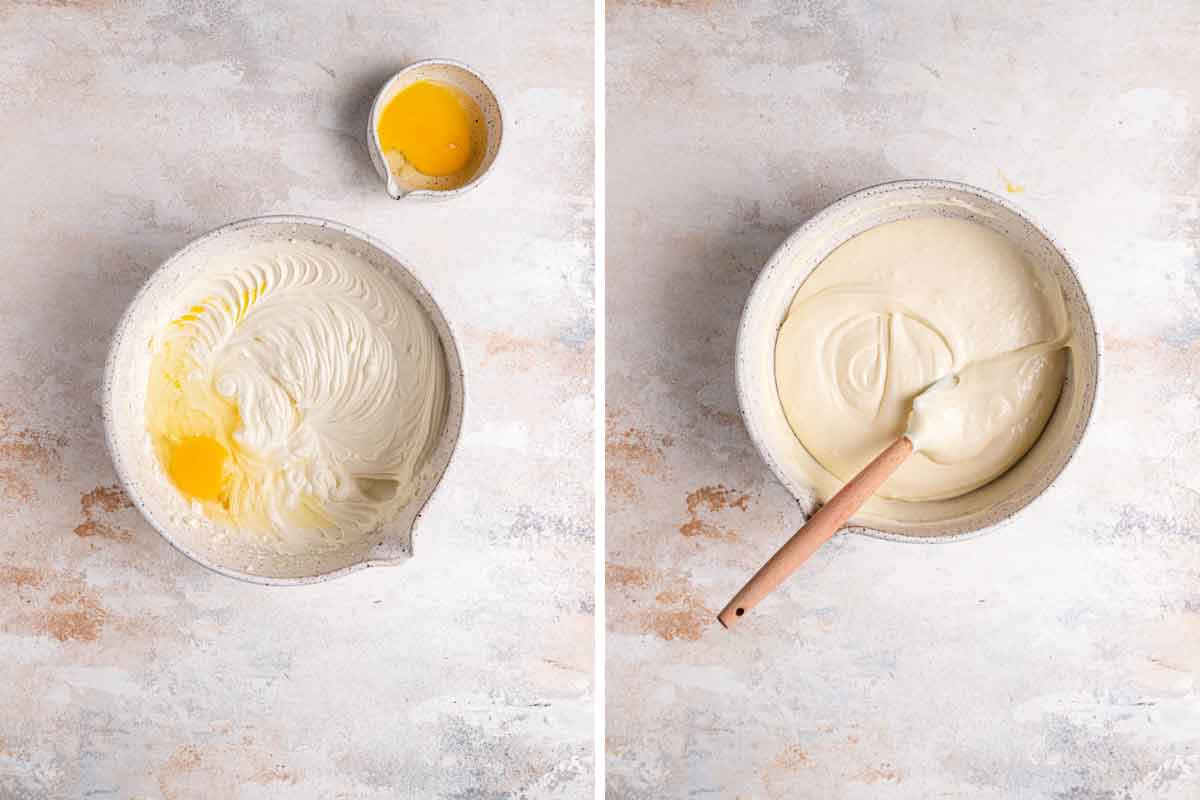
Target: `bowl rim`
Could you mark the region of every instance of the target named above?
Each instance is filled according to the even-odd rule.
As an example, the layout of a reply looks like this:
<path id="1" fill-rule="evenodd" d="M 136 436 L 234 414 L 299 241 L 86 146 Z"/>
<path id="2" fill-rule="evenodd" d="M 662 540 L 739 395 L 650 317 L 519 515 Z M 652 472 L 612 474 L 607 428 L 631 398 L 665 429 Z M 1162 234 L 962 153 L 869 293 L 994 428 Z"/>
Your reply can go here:
<path id="1" fill-rule="evenodd" d="M 1075 262 L 1051 232 L 1006 198 L 970 184 L 944 179 L 900 179 L 871 185 L 853 191 L 828 204 L 792 230 L 768 258 L 753 284 L 742 309 L 735 343 L 735 390 L 743 423 L 756 449 L 775 477 L 799 504 L 803 501 L 795 492 L 774 456 L 750 409 L 746 354 L 749 339 L 755 333 L 749 329 L 749 311 L 761 294 L 765 292 L 769 278 L 782 265 L 785 253 L 796 241 L 817 229 L 833 216 L 859 202 L 866 196 L 886 192 L 939 189 L 965 193 L 995 204 L 1014 215 L 1040 233 L 1061 257 L 1080 289 L 1080 297 L 1091 318 L 1095 348 L 1095 385 L 1092 401 L 1080 426 L 1080 433 L 1058 471 L 1044 487 L 1025 503 L 1004 517 L 975 529 L 943 535 L 921 536 L 884 531 L 861 523 L 847 525 L 841 532 L 851 532 L 879 539 L 915 544 L 939 544 L 963 541 L 987 535 L 1008 526 L 1051 492 L 1071 466 L 1094 421 L 1103 396 L 1103 366 L 1105 360 L 1101 325 Z"/>
<path id="2" fill-rule="evenodd" d="M 388 176 L 388 167 L 382 156 L 378 135 L 378 119 L 382 109 L 382 99 L 392 85 L 408 73 L 427 66 L 446 66 L 462 70 L 477 79 L 490 95 L 495 104 L 499 124 L 495 155 L 490 163 L 478 172 L 467 183 L 452 189 L 416 189 L 407 192 L 396 200 L 449 200 L 477 187 L 493 170 L 500 158 L 503 150 L 505 121 L 507 116 L 501 96 L 487 79 L 478 71 L 463 62 L 448 58 L 428 58 L 411 63 L 396 72 L 384 82 L 374 96 L 368 116 L 367 144 L 372 162 L 380 178 L 387 182 Z"/>
<path id="3" fill-rule="evenodd" d="M 197 247 L 235 231 L 269 225 L 303 225 L 332 229 L 378 250 L 401 267 L 423 292 L 429 305 L 444 324 L 446 336 L 442 344 L 449 358 L 458 368 L 457 380 L 461 402 L 457 423 L 447 427 L 443 434 L 447 443 L 445 463 L 424 496 L 418 495 L 413 501 L 420 504 L 413 512 L 409 532 L 410 538 L 426 507 L 440 489 L 457 451 L 466 417 L 467 379 L 457 334 L 441 306 L 410 267 L 411 262 L 390 246 L 361 230 L 323 217 L 291 214 L 270 214 L 234 220 L 192 239 L 163 260 L 145 279 L 122 313 L 111 334 L 102 377 L 101 413 L 106 447 L 120 485 L 143 517 L 169 545 L 194 562 L 223 576 L 254 584 L 272 586 L 300 586 L 323 582 L 368 568 L 401 564 L 409 558 L 409 554 L 387 557 L 369 557 L 330 571 L 291 578 L 284 578 L 246 573 L 214 562 L 180 543 L 158 520 L 147 513 L 141 496 L 131 488 L 127 467 L 116 443 L 113 418 L 115 382 L 112 377 L 117 365 L 117 351 L 136 310 L 155 281 L 171 265 Z M 454 409 L 450 407 L 448 420 L 452 419 Z"/>

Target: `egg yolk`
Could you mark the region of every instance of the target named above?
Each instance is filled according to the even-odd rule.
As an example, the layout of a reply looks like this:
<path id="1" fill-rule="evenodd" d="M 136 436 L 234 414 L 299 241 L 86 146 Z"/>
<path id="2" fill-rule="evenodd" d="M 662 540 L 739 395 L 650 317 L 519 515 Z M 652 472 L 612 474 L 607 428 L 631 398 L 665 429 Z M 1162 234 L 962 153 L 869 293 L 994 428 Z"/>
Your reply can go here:
<path id="1" fill-rule="evenodd" d="M 478 114 L 469 105 L 470 101 L 452 88 L 435 82 L 423 80 L 414 83 L 399 92 L 386 106 L 380 118 L 378 129 L 380 144 L 384 151 L 398 151 L 420 173 L 430 176 L 448 176 L 460 171 L 468 164 L 472 154 L 471 132 L 473 119 Z"/>
<path id="2" fill-rule="evenodd" d="M 167 334 L 152 358 L 146 398 L 147 429 L 160 462 L 170 481 L 190 501 L 202 501 L 229 511 L 230 491 L 242 474 L 233 433 L 242 425 L 237 404 L 219 394 L 201 364 L 197 362 L 191 345 L 196 326 L 208 311 L 209 306 L 218 307 L 240 319 L 248 308 L 265 290 L 266 286 L 256 286 L 246 290 L 232 303 L 226 298 L 207 298 L 204 305 L 195 305 L 170 323 Z"/>
<path id="3" fill-rule="evenodd" d="M 168 470 L 171 479 L 182 492 L 191 497 L 202 500 L 217 501 L 225 484 L 225 465 L 229 455 L 226 449 L 214 438 L 207 436 L 192 436 L 179 441 L 171 447 Z"/>

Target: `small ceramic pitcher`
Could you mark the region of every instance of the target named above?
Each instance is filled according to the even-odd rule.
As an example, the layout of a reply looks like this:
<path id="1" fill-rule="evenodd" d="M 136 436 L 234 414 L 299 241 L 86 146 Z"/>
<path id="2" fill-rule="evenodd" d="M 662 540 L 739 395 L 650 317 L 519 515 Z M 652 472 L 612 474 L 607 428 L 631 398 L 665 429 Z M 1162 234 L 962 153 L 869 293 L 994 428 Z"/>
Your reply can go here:
<path id="1" fill-rule="evenodd" d="M 477 186 L 493 165 L 499 153 L 503 135 L 503 115 L 499 99 L 479 74 L 466 65 L 452 60 L 436 59 L 419 61 L 403 69 L 386 82 L 376 97 L 368 121 L 367 143 L 373 163 L 390 196 L 395 199 L 435 201 L 456 197 Z M 427 80 L 448 85 L 460 91 L 473 100 L 479 109 L 486 127 L 486 150 L 473 175 L 463 184 L 455 188 L 431 188 L 408 185 L 390 169 L 379 139 L 379 120 L 384 110 L 396 95 L 412 84 L 422 80 Z"/>

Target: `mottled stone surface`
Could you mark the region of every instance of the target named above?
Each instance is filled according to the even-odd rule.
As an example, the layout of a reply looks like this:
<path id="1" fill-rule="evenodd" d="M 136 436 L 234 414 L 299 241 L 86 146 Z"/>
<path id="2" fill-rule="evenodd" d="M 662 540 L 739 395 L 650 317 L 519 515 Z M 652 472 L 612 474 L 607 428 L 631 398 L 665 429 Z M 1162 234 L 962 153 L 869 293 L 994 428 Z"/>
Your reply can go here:
<path id="1" fill-rule="evenodd" d="M 0 5 L 0 373 L 0 798 L 26 798 L 578 798 L 591 796 L 592 492 L 592 10 L 590 4 L 330 2 L 170 2 L 19 2 Z M 366 230 L 406 253 L 459 334 L 468 380 L 468 416 L 458 454 L 416 533 L 414 559 L 401 568 L 371 570 L 309 588 L 265 589 L 213 575 L 180 556 L 143 522 L 119 489 L 104 447 L 96 394 L 110 330 L 139 285 L 163 258 L 195 236 L 233 219 L 270 212 L 320 214 Z M 369 99 L 389 73 L 420 57 L 465 59 L 494 81 L 510 116 L 502 160 L 482 187 L 449 205 L 408 206 L 387 199 L 361 145 Z"/>
<path id="2" fill-rule="evenodd" d="M 1200 7 L 1195 2 L 1141 6 L 1119 3 L 804 3 L 749 1 L 609 4 L 608 141 L 608 787 L 613 798 L 1055 798 L 1077 800 L 1200 797 L 1200 150 Z M 715 612 L 804 517 L 755 452 L 739 420 L 731 367 L 736 324 L 751 283 L 769 253 L 795 225 L 837 197 L 865 185 L 909 176 L 963 180 L 1007 195 L 1051 229 L 1075 257 L 1103 328 L 1107 357 L 1101 410 L 1078 459 L 1034 511 L 994 536 L 942 546 L 906 545 L 840 536 L 731 633 L 716 625 Z"/>

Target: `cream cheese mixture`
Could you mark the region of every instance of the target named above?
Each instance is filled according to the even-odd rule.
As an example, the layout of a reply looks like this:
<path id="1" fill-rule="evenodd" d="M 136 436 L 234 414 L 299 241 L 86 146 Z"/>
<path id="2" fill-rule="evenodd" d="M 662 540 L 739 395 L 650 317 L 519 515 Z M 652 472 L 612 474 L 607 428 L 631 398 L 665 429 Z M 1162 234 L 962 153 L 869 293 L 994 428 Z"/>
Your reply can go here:
<path id="1" fill-rule="evenodd" d="M 164 473 L 189 504 L 211 522 L 264 537 L 281 552 L 298 553 L 331 547 L 371 531 L 414 495 L 420 471 L 436 444 L 446 416 L 448 376 L 445 355 L 429 315 L 409 292 L 355 253 L 317 244 L 287 240 L 261 244 L 231 254 L 190 287 L 180 314 L 152 341 L 146 411 L 148 437 Z"/>
<path id="2" fill-rule="evenodd" d="M 1018 248 L 1000 233 L 972 221 L 941 217 L 917 217 L 875 227 L 845 242 L 820 263 L 798 290 L 778 335 L 775 352 L 777 391 L 793 433 L 823 469 L 841 481 L 848 480 L 907 429 L 914 398 L 940 377 L 962 371 L 954 387 L 930 394 L 913 420 L 917 452 L 881 487 L 880 496 L 907 501 L 939 500 L 960 496 L 1001 476 L 1035 444 L 1053 411 L 1064 382 L 1070 333 L 1061 291 L 1052 280 L 1039 277 Z"/>

